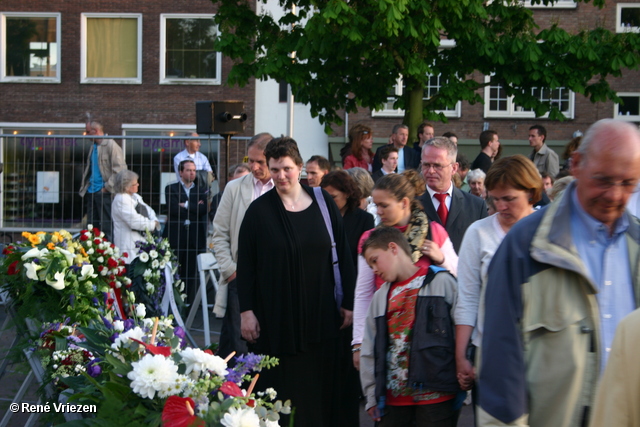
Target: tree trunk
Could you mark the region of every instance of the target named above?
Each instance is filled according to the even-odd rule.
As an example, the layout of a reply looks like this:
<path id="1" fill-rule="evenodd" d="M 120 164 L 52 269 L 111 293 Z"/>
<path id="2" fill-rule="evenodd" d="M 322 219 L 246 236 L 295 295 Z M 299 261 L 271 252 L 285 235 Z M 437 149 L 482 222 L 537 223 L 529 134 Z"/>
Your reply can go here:
<path id="1" fill-rule="evenodd" d="M 418 140 L 417 135 L 417 129 L 423 120 L 423 104 L 424 88 L 415 82 L 405 80 L 406 86 L 406 90 L 404 94 L 405 98 L 405 114 L 403 122 L 405 124 L 409 127 L 409 138 L 408 145 Z"/>

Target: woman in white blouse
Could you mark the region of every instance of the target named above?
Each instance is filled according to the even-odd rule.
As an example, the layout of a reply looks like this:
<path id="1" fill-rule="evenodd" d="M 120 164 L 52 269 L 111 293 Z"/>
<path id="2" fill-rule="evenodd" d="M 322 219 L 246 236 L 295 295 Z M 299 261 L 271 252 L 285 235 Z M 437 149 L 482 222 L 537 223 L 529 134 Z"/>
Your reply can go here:
<path id="1" fill-rule="evenodd" d="M 123 170 L 116 175 L 115 180 L 114 187 L 116 194 L 112 203 L 113 235 L 113 242 L 120 249 L 121 253 L 126 253 L 125 260 L 126 264 L 130 264 L 137 256 L 136 242 L 144 240 L 142 233 L 146 230 L 159 230 L 160 225 L 155 212 L 151 207 L 144 203 L 141 196 L 137 194 L 139 186 L 138 176 L 135 172 L 128 170 Z"/>

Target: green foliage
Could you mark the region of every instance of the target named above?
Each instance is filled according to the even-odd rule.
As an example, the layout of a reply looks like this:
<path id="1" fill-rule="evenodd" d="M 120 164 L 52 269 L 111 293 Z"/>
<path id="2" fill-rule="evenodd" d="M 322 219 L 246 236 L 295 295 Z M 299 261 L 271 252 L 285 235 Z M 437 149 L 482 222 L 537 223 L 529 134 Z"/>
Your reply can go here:
<path id="1" fill-rule="evenodd" d="M 423 104 L 422 112 L 411 108 L 410 114 L 445 120 L 432 112 L 443 106 L 450 106 L 461 100 L 473 103 L 483 101 L 477 92 L 484 84 L 476 82 L 477 72 L 494 77 L 520 105 L 534 109 L 539 116 L 549 111 L 552 118 L 563 119 L 562 114 L 552 106 L 531 97 L 531 87 L 551 88 L 566 87 L 595 101 L 617 98 L 605 79 L 610 76 L 619 76 L 623 70 L 638 67 L 640 35 L 635 33 L 615 34 L 600 27 L 571 35 L 557 25 L 541 31 L 536 25 L 532 11 L 514 0 L 497 0 L 489 3 L 482 0 L 302 0 L 295 3 L 297 14 L 290 13 L 293 1 L 280 0 L 280 5 L 287 13 L 278 20 L 267 14 L 256 15 L 247 0 L 211 0 L 219 7 L 215 18 L 220 30 L 217 48 L 235 61 L 228 78 L 228 84 L 244 86 L 253 77 L 260 79 L 271 78 L 291 84 L 296 100 L 310 105 L 312 115 L 318 116 L 328 131 L 332 123 L 342 123 L 337 111 L 355 112 L 358 107 L 377 108 L 387 101 L 388 90 L 400 75 L 412 85 L 396 103 L 396 107 L 408 109 L 411 88 L 426 86 L 427 74 L 440 74 L 444 83 L 439 94 Z M 456 40 L 455 48 L 440 49 L 440 39 Z M 602 7 L 605 0 L 594 0 L 593 5 Z M 534 0 L 535 3 L 550 4 L 552 0 Z"/>

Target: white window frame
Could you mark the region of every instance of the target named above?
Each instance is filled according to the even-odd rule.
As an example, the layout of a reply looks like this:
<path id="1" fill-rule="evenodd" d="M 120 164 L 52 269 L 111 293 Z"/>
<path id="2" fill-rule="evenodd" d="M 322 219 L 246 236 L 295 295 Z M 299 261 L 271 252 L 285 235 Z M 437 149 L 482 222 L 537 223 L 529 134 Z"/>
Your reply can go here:
<path id="1" fill-rule="evenodd" d="M 577 3 L 573 0 L 558 0 L 551 4 L 545 5 L 541 3 L 539 4 L 532 4 L 530 0 L 521 0 L 522 6 L 532 9 L 573 9 L 577 8 Z"/>
<path id="2" fill-rule="evenodd" d="M 52 12 L 50 13 L 45 12 L 41 13 L 27 12 L 0 12 L 0 82 L 13 83 L 61 83 L 61 14 Z M 44 18 L 56 18 L 56 40 L 57 70 L 55 77 L 9 76 L 6 75 L 6 54 L 7 50 L 6 43 L 6 17 Z"/>
<path id="3" fill-rule="evenodd" d="M 401 75 L 397 80 L 396 84 L 394 87 L 395 97 L 389 97 L 383 109 L 379 110 L 372 110 L 371 115 L 374 117 L 404 117 L 405 111 L 402 109 L 396 109 L 392 108 L 396 98 L 403 95 L 403 79 Z M 442 113 L 449 118 L 457 118 L 461 117 L 461 101 L 458 101 L 453 109 L 445 110 L 434 110 L 435 113 Z M 427 100 L 429 98 L 423 98 L 423 100 Z"/>
<path id="4" fill-rule="evenodd" d="M 513 96 L 507 97 L 507 111 L 496 111 L 490 110 L 490 95 L 491 85 L 487 84 L 484 89 L 484 118 L 512 118 L 543 119 L 548 118 L 549 114 L 548 111 L 544 116 L 536 117 L 536 116 L 534 111 L 523 111 L 518 109 L 521 108 L 513 102 Z M 569 111 L 563 114 L 569 119 L 574 119 L 575 113 L 575 93 L 569 89 Z M 485 76 L 485 83 L 490 83 L 490 76 Z"/>
<path id="5" fill-rule="evenodd" d="M 165 65 L 166 47 L 166 19 L 213 19 L 215 15 L 211 14 L 160 14 L 160 34 L 159 83 L 165 85 L 170 84 L 193 85 L 218 85 L 222 84 L 222 54 L 218 50 L 216 53 L 216 74 L 217 78 L 213 79 L 209 79 L 171 78 L 167 78 Z M 217 26 L 215 31 L 218 31 Z"/>
<path id="6" fill-rule="evenodd" d="M 142 51 L 143 47 L 142 40 L 142 14 L 136 13 L 120 13 L 116 14 L 106 13 L 81 13 L 81 39 L 80 66 L 81 70 L 80 81 L 81 84 L 142 84 Z M 132 78 L 103 78 L 87 77 L 87 66 L 86 62 L 87 58 L 87 18 L 137 18 L 137 76 Z"/>
<path id="7" fill-rule="evenodd" d="M 640 122 L 640 115 L 619 115 L 619 104 L 614 102 L 614 107 L 613 118 L 624 121 L 635 122 Z M 640 92 L 618 92 L 616 96 L 623 97 L 638 97 L 638 102 L 640 105 Z"/>
<path id="8" fill-rule="evenodd" d="M 622 8 L 640 8 L 640 3 L 618 3 L 616 6 L 616 33 L 633 32 L 640 32 L 640 27 L 623 27 L 621 22 L 622 16 Z"/>

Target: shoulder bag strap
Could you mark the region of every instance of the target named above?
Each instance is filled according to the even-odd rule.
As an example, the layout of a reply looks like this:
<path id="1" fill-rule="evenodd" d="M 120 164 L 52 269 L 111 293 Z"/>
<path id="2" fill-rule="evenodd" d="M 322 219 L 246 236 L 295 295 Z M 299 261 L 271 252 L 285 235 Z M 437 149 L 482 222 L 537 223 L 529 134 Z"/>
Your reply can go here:
<path id="1" fill-rule="evenodd" d="M 338 309 L 341 308 L 343 297 L 343 291 L 338 258 L 335 240 L 333 232 L 332 225 L 327 205 L 320 187 L 314 187 L 313 189 L 325 223 L 325 225 L 330 236 L 332 252 L 332 261 L 335 285 L 334 290 L 334 295 Z"/>

